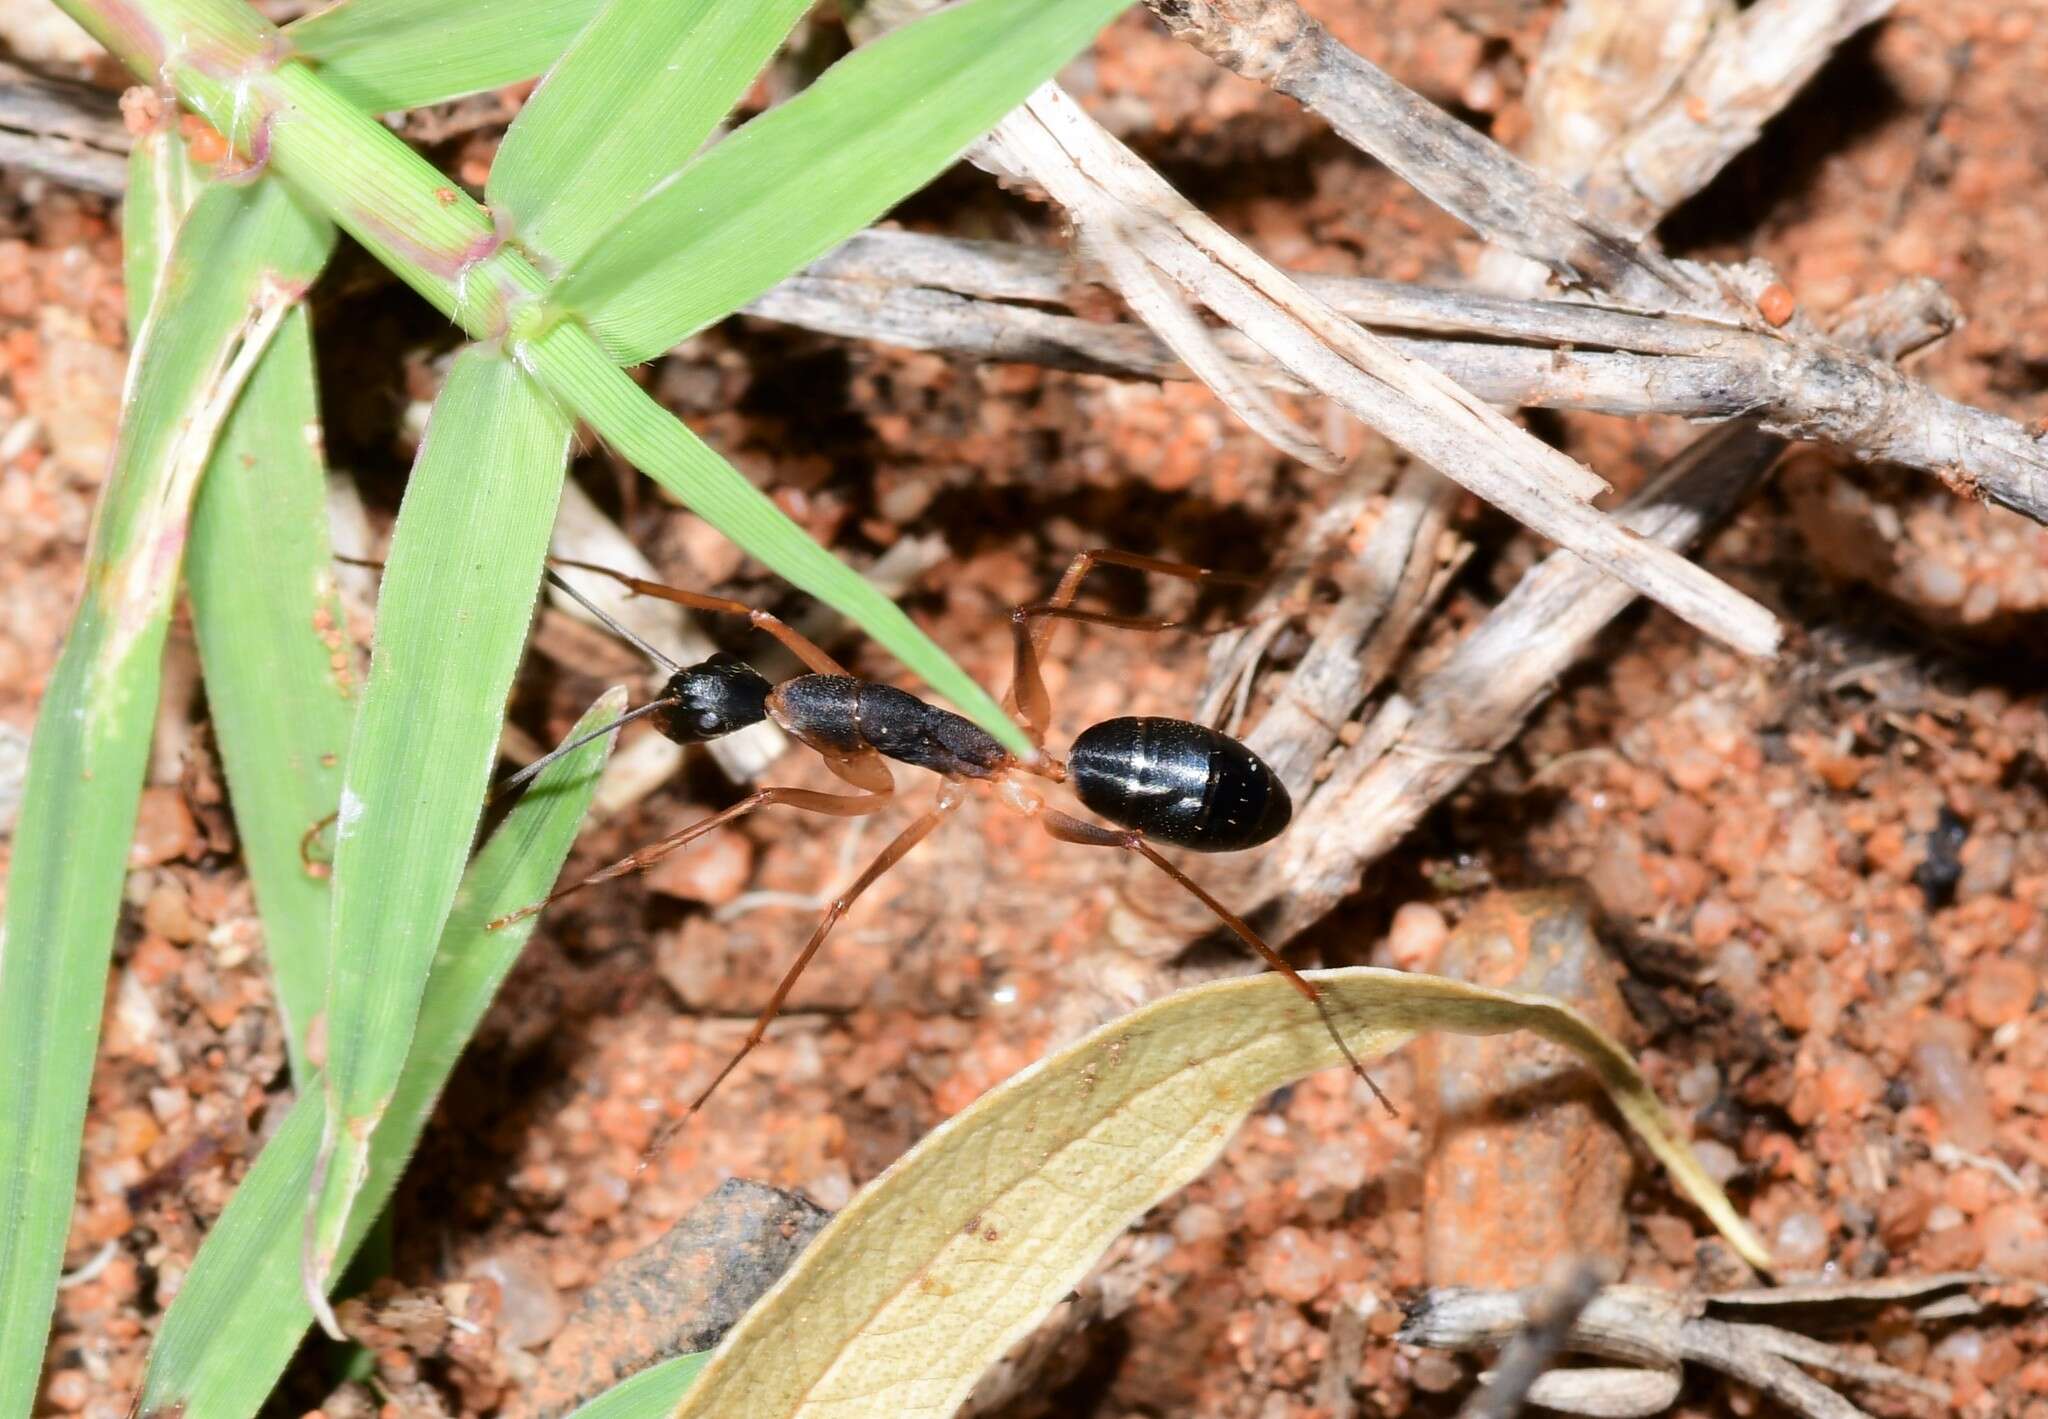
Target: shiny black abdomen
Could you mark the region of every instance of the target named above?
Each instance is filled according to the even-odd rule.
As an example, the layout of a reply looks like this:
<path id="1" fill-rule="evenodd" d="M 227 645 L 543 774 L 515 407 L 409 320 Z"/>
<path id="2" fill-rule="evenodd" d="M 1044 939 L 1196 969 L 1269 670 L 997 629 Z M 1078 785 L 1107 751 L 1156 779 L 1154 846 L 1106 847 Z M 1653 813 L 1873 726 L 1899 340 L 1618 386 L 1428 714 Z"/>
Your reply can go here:
<path id="1" fill-rule="evenodd" d="M 770 710 L 784 727 L 809 743 L 848 754 L 868 747 L 890 759 L 935 772 L 973 778 L 990 778 L 1013 762 L 1001 743 L 961 716 L 928 703 L 893 687 L 847 677 L 816 674 L 797 677 L 780 685 L 769 698 Z"/>
<path id="2" fill-rule="evenodd" d="M 1152 839 L 1200 851 L 1228 852 L 1260 845 L 1278 835 L 1291 820 L 1292 806 L 1286 787 L 1267 764 L 1237 740 L 1201 725 L 1167 718 L 1123 717 L 1097 724 L 1076 737 L 1068 758 L 1069 779 L 1083 803 L 1100 816 Z"/>

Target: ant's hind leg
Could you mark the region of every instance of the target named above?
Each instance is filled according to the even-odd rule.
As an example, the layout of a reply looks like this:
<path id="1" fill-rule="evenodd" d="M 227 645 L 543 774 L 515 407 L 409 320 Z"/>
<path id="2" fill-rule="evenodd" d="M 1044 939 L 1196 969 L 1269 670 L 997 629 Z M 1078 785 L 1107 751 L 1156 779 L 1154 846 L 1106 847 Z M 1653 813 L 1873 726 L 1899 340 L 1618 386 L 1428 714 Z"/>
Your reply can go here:
<path id="1" fill-rule="evenodd" d="M 1011 613 L 1014 641 L 1013 683 L 1004 705 L 1022 719 L 1034 743 L 1041 744 L 1050 718 L 1050 697 L 1043 680 L 1041 664 L 1052 621 L 1064 619 L 1119 628 L 1155 632 L 1178 628 L 1182 623 L 1171 619 L 1127 616 L 1073 608 L 1072 603 L 1088 573 L 1098 565 L 1110 565 L 1170 576 L 1201 584 L 1257 585 L 1262 579 L 1110 549 L 1091 549 L 1075 555 L 1050 598 L 1017 606 Z"/>
<path id="2" fill-rule="evenodd" d="M 489 922 L 488 929 L 496 930 L 533 915 L 553 903 L 584 888 L 643 869 L 714 830 L 760 808 L 781 805 L 830 816 L 855 817 L 880 812 L 893 798 L 893 787 L 856 795 L 836 794 L 795 788 L 771 787 L 755 791 L 732 806 L 699 821 L 537 901 Z"/>
<path id="3" fill-rule="evenodd" d="M 1342 1035 L 1321 992 L 1242 919 L 1154 849 L 1138 832 L 1095 825 L 1053 809 L 1043 809 L 1035 816 L 1045 832 L 1057 840 L 1085 846 L 1120 848 L 1146 859 L 1195 897 L 1227 928 L 1288 981 L 1314 1006 L 1342 1057 L 1391 1115 L 1399 1117 L 1396 1109 L 1366 1071 Z"/>
<path id="4" fill-rule="evenodd" d="M 753 608 L 737 600 L 677 588 L 592 563 L 563 558 L 549 558 L 551 566 L 573 568 L 609 577 L 635 593 L 652 596 L 703 612 L 746 617 L 753 626 L 777 639 L 813 673 L 844 676 L 848 671 L 816 644 L 776 616 Z"/>
<path id="5" fill-rule="evenodd" d="M 689 1107 L 695 1114 L 738 1065 L 760 1043 L 800 977 L 836 924 L 862 893 L 904 857 L 957 808 L 965 797 L 961 784 L 948 779 L 933 807 L 906 827 L 830 905 L 824 917 L 782 979 L 739 1048 Z"/>

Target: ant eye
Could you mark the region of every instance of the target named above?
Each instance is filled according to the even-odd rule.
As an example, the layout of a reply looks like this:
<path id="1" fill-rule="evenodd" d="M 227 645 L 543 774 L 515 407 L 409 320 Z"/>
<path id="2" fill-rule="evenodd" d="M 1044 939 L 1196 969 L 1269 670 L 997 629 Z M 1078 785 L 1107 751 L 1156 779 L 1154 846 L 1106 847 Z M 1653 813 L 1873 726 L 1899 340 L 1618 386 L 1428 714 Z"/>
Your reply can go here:
<path id="1" fill-rule="evenodd" d="M 697 712 L 693 717 L 694 727 L 700 732 L 708 735 L 718 732 L 721 727 L 721 719 L 715 711 L 705 710 Z"/>

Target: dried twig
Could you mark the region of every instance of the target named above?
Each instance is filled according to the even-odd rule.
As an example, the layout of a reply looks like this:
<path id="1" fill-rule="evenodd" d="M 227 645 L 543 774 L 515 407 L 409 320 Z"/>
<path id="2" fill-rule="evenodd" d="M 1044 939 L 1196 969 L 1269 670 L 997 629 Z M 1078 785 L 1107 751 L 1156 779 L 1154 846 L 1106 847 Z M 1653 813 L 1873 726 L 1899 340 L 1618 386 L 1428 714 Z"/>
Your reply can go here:
<path id="1" fill-rule="evenodd" d="M 1583 1263 L 1573 1267 L 1560 1285 L 1548 1288 L 1530 1298 L 1524 1308 L 1525 1323 L 1504 1350 L 1490 1380 L 1461 1407 L 1458 1419 L 1512 1419 L 1523 1407 L 1535 1385 L 1565 1349 L 1573 1328 L 1601 1286 L 1599 1270 Z"/>
<path id="2" fill-rule="evenodd" d="M 1531 436 L 1430 368 L 1407 359 L 1330 309 L 1209 219 L 1077 106 L 1057 85 L 1047 84 L 971 152 L 976 161 L 1041 189 L 1066 210 L 1089 241 L 1127 244 L 1190 297 L 1239 330 L 1313 390 L 1332 398 L 1402 447 L 1531 527 L 1649 595 L 1708 632 L 1755 655 L 1772 654 L 1780 631 L 1765 609 L 1686 561 L 1632 540 L 1581 501 L 1603 486 L 1590 471 Z M 928 7 L 924 0 L 870 0 L 853 20 L 857 35 L 871 35 Z"/>
<path id="3" fill-rule="evenodd" d="M 1718 22 L 1731 10 L 1731 0 L 1666 0 L 1648 7 L 1635 0 L 1570 0 L 1553 20 L 1523 92 L 1532 127 L 1522 152 L 1530 164 L 1556 181 L 1573 187 L 1666 97 L 1697 56 Z M 1586 205 L 1612 220 L 1613 215 L 1594 199 Z"/>
<path id="4" fill-rule="evenodd" d="M 1307 795 L 1316 769 L 1335 742 L 1340 727 L 1384 677 L 1451 568 L 1438 555 L 1457 489 L 1425 467 L 1411 467 L 1395 482 L 1378 523 L 1348 570 L 1355 579 L 1324 618 L 1306 651 L 1247 740 L 1296 796 Z"/>
<path id="5" fill-rule="evenodd" d="M 1895 0 L 1760 0 L 1739 13 L 1726 15 L 1680 84 L 1620 142 L 1604 153 L 1583 182 L 1586 202 L 1625 234 L 1640 238 L 1676 205 L 1700 190 L 1737 154 L 1749 147 L 1770 117 L 1776 114 L 1847 38 L 1892 10 Z"/>
<path id="6" fill-rule="evenodd" d="M 1563 286 L 1598 291 L 1626 304 L 1657 311 L 1708 314 L 1739 321 L 1749 317 L 1702 270 L 1644 248 L 1593 214 L 1586 204 L 1483 135 L 1452 118 L 1335 38 L 1293 0 L 1146 0 L 1170 30 L 1221 65 L 1285 94 L 1325 119 L 1340 136 L 1377 159 L 1488 241 L 1543 265 Z"/>
<path id="7" fill-rule="evenodd" d="M 1698 319 L 1654 317 L 1565 302 L 1505 298 L 1357 278 L 1303 277 L 1300 284 L 1342 313 L 1385 331 L 1406 330 L 1485 337 L 1468 341 L 1384 335 L 1386 346 L 1435 367 L 1477 398 L 1498 404 L 1716 420 L 1750 415 L 1775 434 L 1831 444 L 1861 457 L 1918 468 L 2040 520 L 2048 522 L 2048 445 L 2019 422 L 1950 400 L 1884 362 L 1803 329 L 1751 330 Z M 1054 252 L 874 230 L 753 302 L 750 313 L 847 337 L 1088 371 L 1168 379 L 1191 377 L 1167 346 L 1141 325 L 1097 323 L 1003 300 L 1061 300 L 1070 285 Z M 1239 334 L 1223 331 L 1215 347 L 1253 380 L 1298 393 L 1308 388 Z M 1767 273 L 1727 272 L 1725 283 L 1758 285 Z"/>
<path id="8" fill-rule="evenodd" d="M 107 195 L 119 195 L 126 185 L 126 155 L 132 142 L 110 97 L 85 86 L 47 80 L 11 64 L 0 63 L 0 167 L 22 169 L 47 176 L 68 185 Z"/>
<path id="9" fill-rule="evenodd" d="M 1121 233 L 1161 270 L 1318 392 L 1333 398 L 1401 446 L 1515 517 L 1710 633 L 1751 654 L 1770 654 L 1779 638 L 1775 620 L 1765 609 L 1678 556 L 1635 541 L 1582 501 L 1597 482 L 1586 469 L 1532 437 L 1434 371 L 1407 359 L 1306 292 L 1204 216 L 1052 85 L 1001 123 L 982 148 L 1009 170 L 1026 173 L 1071 212 L 1116 211 Z"/>
<path id="10" fill-rule="evenodd" d="M 1389 337 L 1394 353 L 1430 365 L 1488 403 L 1703 418 L 1756 414 L 1771 430 L 1937 473 L 1964 490 L 2048 522 L 2048 448 L 2017 422 L 1958 404 L 1897 373 L 1796 328 L 1781 332 L 1723 321 L 1664 319 L 1558 301 L 1521 301 L 1358 278 L 1302 275 L 1297 284 L 1344 314 L 1380 330 L 1478 336 L 1516 346 Z M 751 313 L 848 337 L 1096 372 L 1188 379 L 1193 373 L 1165 342 L 1141 326 L 1106 325 L 996 301 L 1061 301 L 1075 285 L 1071 261 L 1056 252 L 875 230 L 864 234 L 754 302 Z M 23 166 L 93 190 L 119 192 L 126 175 L 117 153 L 127 138 L 108 96 L 0 71 L 0 166 Z M 1259 399 L 1251 384 L 1300 394 L 1312 388 L 1235 332 L 1209 332 L 1204 379 L 1234 390 L 1240 413 Z M 1728 68 L 1720 64 L 1713 79 L 1687 80 L 1723 107 L 1782 100 L 1797 85 L 1777 84 L 1758 94 L 1727 94 Z M 1814 24 L 1793 32 L 1769 29 L 1808 72 L 1819 62 L 1811 47 L 1840 28 Z M 1296 457 L 1321 460 L 1319 448 L 1274 411 L 1258 430 Z M 1695 177 L 1729 157 L 1745 125 L 1708 125 L 1719 144 L 1713 165 L 1702 150 L 1686 150 Z M 1661 196 L 1687 195 L 1679 175 L 1649 167 L 1632 141 L 1616 149 L 1638 174 L 1654 171 Z M 1744 43 L 1760 43 L 1758 25 L 1782 6 L 1758 5 L 1743 14 Z M 1822 10 L 1868 12 L 1878 0 L 1832 0 Z M 1718 291 L 1759 283 L 1724 273 L 1712 282 Z"/>
<path id="11" fill-rule="evenodd" d="M 1772 1293 L 1744 1292 L 1721 1297 L 1675 1294 L 1643 1287 L 1611 1286 L 1594 1293 L 1564 1331 L 1561 1349 L 1623 1362 L 1627 1368 L 1556 1370 L 1537 1376 L 1525 1391 L 1527 1401 L 1563 1412 L 1590 1415 L 1647 1415 L 1660 1413 L 1676 1399 L 1686 1363 L 1704 1366 L 1753 1385 L 1806 1419 L 1868 1419 L 1862 1410 L 1796 1367 L 1802 1364 L 1869 1385 L 1887 1386 L 1946 1403 L 1946 1387 L 1789 1330 L 1738 1319 Z M 1425 1294 L 1411 1309 L 1399 1338 L 1407 1343 L 1464 1351 L 1483 1350 L 1513 1343 L 1536 1319 L 1531 1294 L 1441 1287 Z M 1800 1287 L 1802 1304 L 1829 1318 L 1893 1302 L 1927 1302 L 1993 1280 L 1977 1272 Z M 1775 1318 L 1792 1319 L 1794 1307 L 1782 1306 Z"/>
<path id="12" fill-rule="evenodd" d="M 1410 692 L 1386 702 L 1272 855 L 1258 900 L 1275 900 L 1282 938 L 1319 918 L 1353 889 L 1363 868 L 1393 846 L 1425 814 L 1503 747 L 1605 626 L 1632 601 L 1628 593 L 1566 554 L 1554 554 L 1527 575 L 1448 659 Z M 1672 547 L 1689 545 L 1737 504 L 1773 464 L 1784 442 L 1745 420 L 1721 426 L 1680 454 L 1625 506 L 1623 521 L 1635 534 Z M 1917 281 L 1857 308 L 1839 333 L 1893 358 L 1937 338 L 1954 323 L 1954 311 L 1931 283 Z"/>

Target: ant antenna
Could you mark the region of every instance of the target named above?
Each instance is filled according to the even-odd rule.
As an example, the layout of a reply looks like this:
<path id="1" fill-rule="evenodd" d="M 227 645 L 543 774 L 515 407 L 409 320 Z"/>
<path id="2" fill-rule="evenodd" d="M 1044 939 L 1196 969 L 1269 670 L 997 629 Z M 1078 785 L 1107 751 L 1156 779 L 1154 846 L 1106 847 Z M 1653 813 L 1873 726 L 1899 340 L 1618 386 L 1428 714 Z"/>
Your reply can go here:
<path id="1" fill-rule="evenodd" d="M 683 667 L 591 601 L 551 568 L 545 570 L 546 579 L 569 596 L 616 635 L 636 648 L 658 666 L 672 673 L 680 672 Z"/>
<path id="2" fill-rule="evenodd" d="M 625 714 L 608 724 L 587 732 L 553 750 L 524 767 L 494 790 L 493 798 L 511 792 L 530 780 L 552 762 L 592 741 L 617 730 L 627 724 L 657 711 L 673 707 L 680 702 L 671 697 L 652 701 Z"/>

